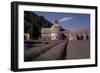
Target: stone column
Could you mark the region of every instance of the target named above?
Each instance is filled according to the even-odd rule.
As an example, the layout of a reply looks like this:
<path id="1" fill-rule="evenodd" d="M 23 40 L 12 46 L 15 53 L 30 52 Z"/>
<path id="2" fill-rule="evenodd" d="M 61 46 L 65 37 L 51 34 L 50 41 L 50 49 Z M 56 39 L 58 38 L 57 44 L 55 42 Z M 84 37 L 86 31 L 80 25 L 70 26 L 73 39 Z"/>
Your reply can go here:
<path id="1" fill-rule="evenodd" d="M 83 36 L 83 40 L 86 40 L 86 34 L 82 34 Z"/>

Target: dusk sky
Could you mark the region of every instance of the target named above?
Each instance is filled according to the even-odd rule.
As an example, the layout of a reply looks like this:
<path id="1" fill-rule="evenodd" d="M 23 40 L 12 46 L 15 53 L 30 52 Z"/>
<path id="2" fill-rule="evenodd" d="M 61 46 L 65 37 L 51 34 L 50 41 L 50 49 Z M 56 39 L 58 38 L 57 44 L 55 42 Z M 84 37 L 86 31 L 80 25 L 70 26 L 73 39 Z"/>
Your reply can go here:
<path id="1" fill-rule="evenodd" d="M 86 14 L 72 13 L 67 13 L 53 12 L 39 12 L 35 11 L 34 13 L 38 14 L 36 15 L 44 16 L 46 20 L 51 21 L 49 22 L 53 22 L 55 19 L 59 20 L 59 25 L 63 26 L 62 27 L 67 29 L 68 28 L 82 28 L 80 29 L 85 28 L 90 28 L 90 14 Z"/>

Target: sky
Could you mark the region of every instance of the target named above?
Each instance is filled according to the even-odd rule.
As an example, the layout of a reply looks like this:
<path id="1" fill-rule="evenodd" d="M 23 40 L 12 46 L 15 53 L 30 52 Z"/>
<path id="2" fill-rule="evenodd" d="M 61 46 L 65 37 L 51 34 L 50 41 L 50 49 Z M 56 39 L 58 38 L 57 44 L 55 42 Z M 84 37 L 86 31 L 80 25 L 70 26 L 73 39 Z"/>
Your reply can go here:
<path id="1" fill-rule="evenodd" d="M 44 16 L 46 20 L 47 20 L 53 23 L 56 18 L 59 22 L 59 25 L 63 28 L 67 29 L 68 28 L 75 28 L 73 29 L 78 28 L 82 29 L 83 27 L 83 29 L 86 28 L 90 28 L 90 14 L 85 14 L 81 13 L 83 14 L 75 13 L 67 13 L 53 12 L 39 12 L 35 11 L 34 13 L 35 13 L 40 16 Z"/>

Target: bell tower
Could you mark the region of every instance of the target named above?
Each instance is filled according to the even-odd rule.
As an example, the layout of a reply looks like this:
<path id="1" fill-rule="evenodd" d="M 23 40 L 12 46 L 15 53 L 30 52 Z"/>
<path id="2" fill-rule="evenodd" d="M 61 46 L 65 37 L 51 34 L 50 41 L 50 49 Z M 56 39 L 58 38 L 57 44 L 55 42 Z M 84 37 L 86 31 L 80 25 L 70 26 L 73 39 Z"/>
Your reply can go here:
<path id="1" fill-rule="evenodd" d="M 51 40 L 61 40 L 62 38 L 61 25 L 60 27 L 59 23 L 57 19 L 55 19 L 52 27 L 51 28 Z"/>

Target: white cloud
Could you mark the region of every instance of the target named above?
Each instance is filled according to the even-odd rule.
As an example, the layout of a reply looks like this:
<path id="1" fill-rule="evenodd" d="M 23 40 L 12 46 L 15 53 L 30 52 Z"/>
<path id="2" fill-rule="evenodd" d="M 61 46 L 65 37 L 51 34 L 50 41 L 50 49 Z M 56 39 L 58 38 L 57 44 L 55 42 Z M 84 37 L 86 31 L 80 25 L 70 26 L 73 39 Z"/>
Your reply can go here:
<path id="1" fill-rule="evenodd" d="M 74 17 L 65 17 L 63 18 L 62 18 L 58 21 L 61 22 L 66 21 L 74 19 Z"/>

